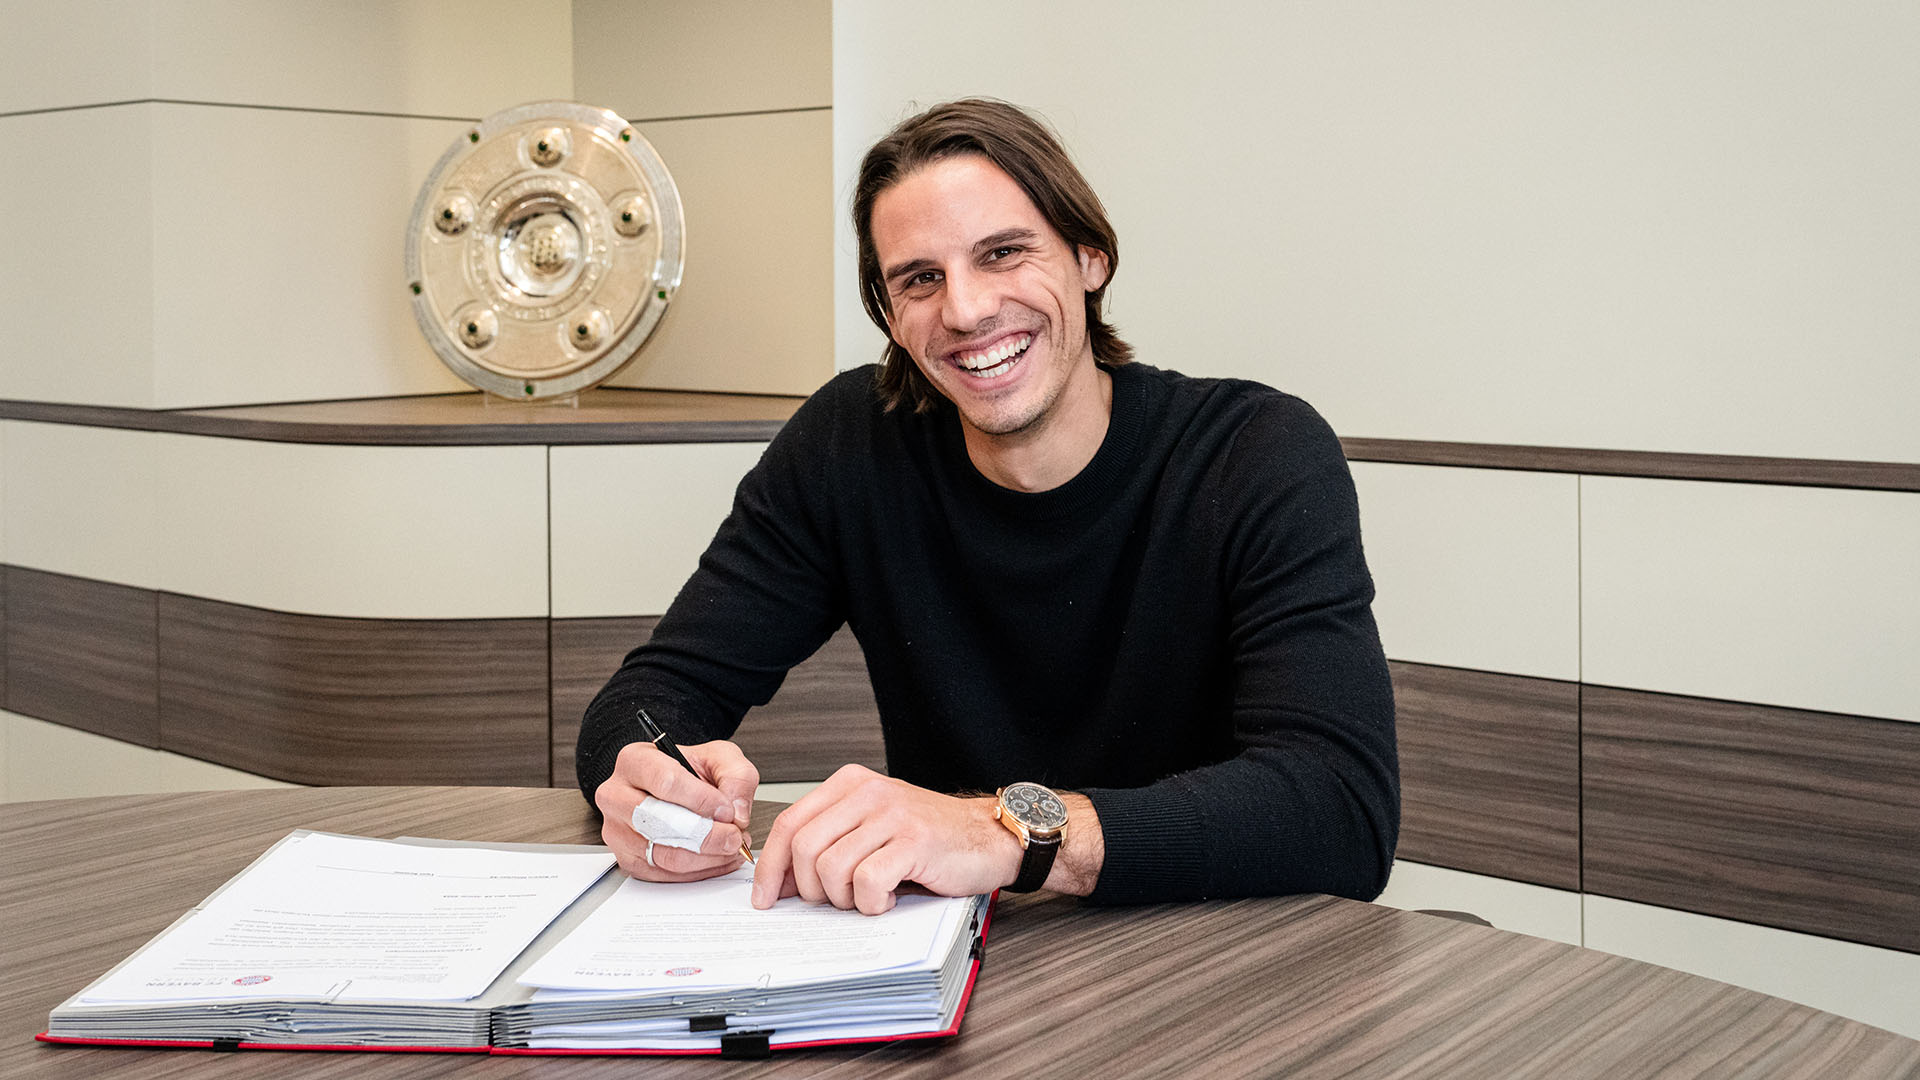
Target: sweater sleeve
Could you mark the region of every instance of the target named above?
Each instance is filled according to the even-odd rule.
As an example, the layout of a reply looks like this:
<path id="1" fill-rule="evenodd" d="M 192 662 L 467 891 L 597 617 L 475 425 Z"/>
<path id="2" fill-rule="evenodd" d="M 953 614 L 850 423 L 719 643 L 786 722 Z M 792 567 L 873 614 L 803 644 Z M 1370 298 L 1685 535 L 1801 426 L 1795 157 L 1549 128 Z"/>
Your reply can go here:
<path id="1" fill-rule="evenodd" d="M 1390 872 L 1399 824 L 1399 789 L 1391 682 L 1370 608 L 1373 590 L 1362 552 L 1356 493 L 1339 443 L 1326 423 L 1300 400 L 1276 395 L 1243 429 L 1208 481 L 1217 485 L 1213 523 L 1225 559 L 1233 757 L 1140 788 L 1089 790 L 1105 839 L 1105 860 L 1093 900 L 1120 903 L 1213 897 L 1324 892 L 1365 900 L 1378 895 Z"/>
<path id="2" fill-rule="evenodd" d="M 731 737 L 747 710 L 770 701 L 791 668 L 812 654 L 844 621 L 843 594 L 831 552 L 831 526 L 819 509 L 825 502 L 816 486 L 827 482 L 827 447 L 835 427 L 829 392 L 824 389 L 795 413 L 739 485 L 730 511 L 690 577 L 645 643 L 632 650 L 585 711 L 576 751 L 577 781 L 590 803 L 596 788 L 610 776 L 620 749 L 639 738 L 636 710 L 643 708 L 680 743 L 694 743 Z"/>

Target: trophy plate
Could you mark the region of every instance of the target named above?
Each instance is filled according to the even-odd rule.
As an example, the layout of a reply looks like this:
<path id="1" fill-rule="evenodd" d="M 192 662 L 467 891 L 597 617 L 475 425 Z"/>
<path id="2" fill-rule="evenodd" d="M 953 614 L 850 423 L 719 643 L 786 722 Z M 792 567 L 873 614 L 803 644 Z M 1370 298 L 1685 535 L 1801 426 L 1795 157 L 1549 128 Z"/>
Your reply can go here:
<path id="1" fill-rule="evenodd" d="M 579 393 L 614 375 L 632 359 L 658 324 L 680 284 L 684 253 L 684 221 L 677 189 L 662 160 L 642 136 L 613 111 L 571 102 L 539 102 L 496 112 L 459 137 L 433 168 L 414 204 L 405 241 L 406 274 L 415 319 L 440 360 L 469 384 L 504 398 L 535 400 Z"/>

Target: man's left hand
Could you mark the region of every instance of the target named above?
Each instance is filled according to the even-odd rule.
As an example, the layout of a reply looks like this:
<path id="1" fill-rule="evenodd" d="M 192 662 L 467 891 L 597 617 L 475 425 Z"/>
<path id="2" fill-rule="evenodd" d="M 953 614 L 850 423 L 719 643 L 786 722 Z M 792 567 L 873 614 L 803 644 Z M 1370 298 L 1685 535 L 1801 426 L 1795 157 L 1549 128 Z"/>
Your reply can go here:
<path id="1" fill-rule="evenodd" d="M 901 883 L 913 882 L 939 895 L 958 896 L 985 893 L 1014 882 L 1023 855 L 1018 839 L 994 818 L 994 798 L 963 798 L 937 793 L 849 764 L 778 816 L 760 853 L 751 897 L 755 908 L 767 908 L 783 896 L 798 895 L 807 900 L 876 915 L 893 907 Z"/>

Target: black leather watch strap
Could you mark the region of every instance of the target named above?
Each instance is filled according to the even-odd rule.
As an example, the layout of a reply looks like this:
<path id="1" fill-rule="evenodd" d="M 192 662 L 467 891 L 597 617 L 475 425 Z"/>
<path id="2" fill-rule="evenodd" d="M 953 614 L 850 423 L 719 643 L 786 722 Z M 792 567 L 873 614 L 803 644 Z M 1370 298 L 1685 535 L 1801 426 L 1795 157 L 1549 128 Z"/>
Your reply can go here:
<path id="1" fill-rule="evenodd" d="M 1046 881 L 1060 846 L 1060 836 L 1045 838 L 1029 838 L 1025 848 L 1021 865 L 1017 878 L 1007 889 L 1012 892 L 1024 893 L 1038 890 Z"/>

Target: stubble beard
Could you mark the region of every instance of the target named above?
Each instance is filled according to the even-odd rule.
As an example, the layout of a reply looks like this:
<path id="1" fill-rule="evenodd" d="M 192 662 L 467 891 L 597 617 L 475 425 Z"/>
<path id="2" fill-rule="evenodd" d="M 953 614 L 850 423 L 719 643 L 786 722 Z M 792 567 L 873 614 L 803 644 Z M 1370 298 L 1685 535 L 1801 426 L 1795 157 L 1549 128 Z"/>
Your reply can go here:
<path id="1" fill-rule="evenodd" d="M 974 409 L 961 408 L 958 402 L 954 402 L 965 423 L 982 435 L 994 438 L 1017 436 L 1032 436 L 1045 429 L 1071 377 L 1070 370 L 1065 378 L 1034 388 L 1039 397 L 1016 411 L 996 408 Z M 1050 327 L 1046 332 L 1036 333 L 1034 343 L 1020 361 L 1023 365 L 1033 359 L 1036 351 L 1043 347 L 1058 356 Z M 964 380 L 972 377 L 964 374 L 956 374 L 955 379 Z M 1081 339 L 1081 349 L 1085 348 L 1086 338 Z M 1058 367 L 1058 359 L 1051 361 Z M 1046 374 L 1057 375 L 1057 370 Z"/>

